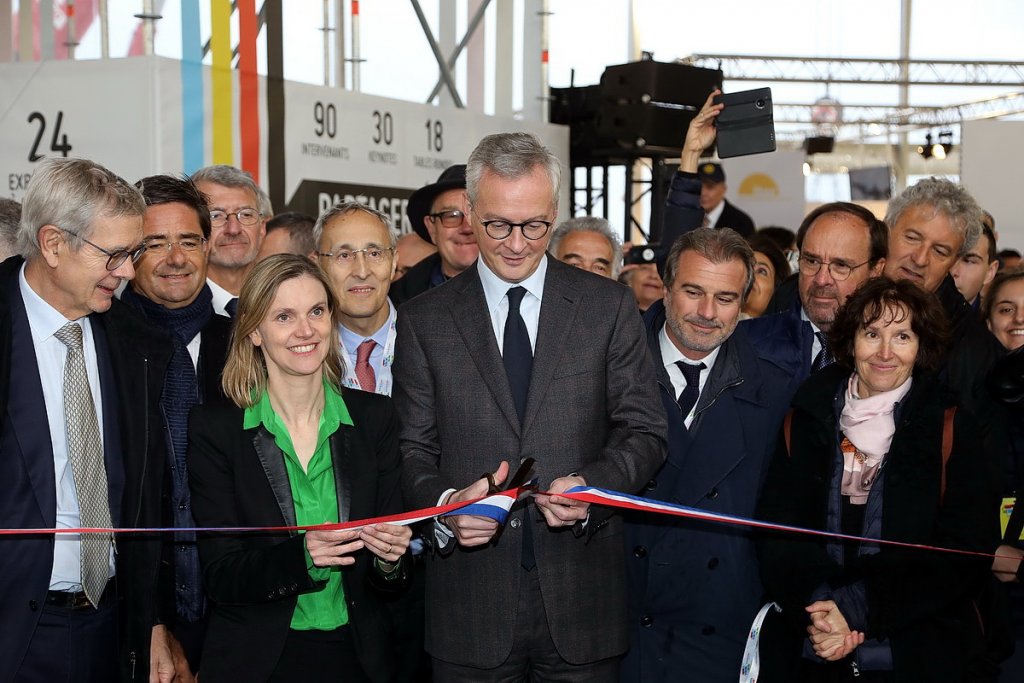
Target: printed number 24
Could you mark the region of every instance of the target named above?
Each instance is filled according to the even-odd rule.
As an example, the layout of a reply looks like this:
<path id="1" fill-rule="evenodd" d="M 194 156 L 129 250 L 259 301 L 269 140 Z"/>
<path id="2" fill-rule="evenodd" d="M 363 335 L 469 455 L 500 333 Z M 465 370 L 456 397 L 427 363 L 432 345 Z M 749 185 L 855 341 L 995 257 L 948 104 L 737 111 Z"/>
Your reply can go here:
<path id="1" fill-rule="evenodd" d="M 67 135 L 60 132 L 63 118 L 63 112 L 58 110 L 50 145 L 50 151 L 59 152 L 63 157 L 67 157 L 72 148 L 67 139 Z M 27 119 L 29 123 L 38 121 L 39 127 L 28 156 L 30 162 L 40 161 L 45 156 L 38 153 L 40 144 L 44 135 L 46 126 L 46 120 L 43 114 L 37 111 L 31 113 Z"/>

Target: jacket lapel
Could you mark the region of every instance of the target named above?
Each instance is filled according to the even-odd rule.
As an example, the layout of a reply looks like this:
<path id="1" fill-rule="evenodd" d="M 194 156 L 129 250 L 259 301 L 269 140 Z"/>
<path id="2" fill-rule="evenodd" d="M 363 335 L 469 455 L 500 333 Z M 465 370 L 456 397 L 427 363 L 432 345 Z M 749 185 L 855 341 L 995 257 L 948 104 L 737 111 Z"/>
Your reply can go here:
<path id="1" fill-rule="evenodd" d="M 499 407 L 516 433 L 520 433 L 520 422 L 515 408 L 501 356 L 498 348 L 479 276 L 475 264 L 465 274 L 445 284 L 449 288 L 452 314 L 455 326 L 461 336 L 464 346 Z M 451 365 L 450 372 L 459 372 L 460 368 Z M 536 364 L 533 371 L 536 377 Z"/>
<path id="2" fill-rule="evenodd" d="M 296 526 L 296 520 L 292 493 L 283 457 L 271 434 L 261 426 L 255 430 L 253 438 L 253 446 L 262 466 L 273 493 L 286 526 Z M 289 535 L 295 535 L 293 530 Z"/>
<path id="3" fill-rule="evenodd" d="M 15 276 L 13 287 L 8 289 L 10 293 L 11 352 L 9 360 L 10 369 L 7 410 L 12 429 L 21 447 L 21 453 L 43 519 L 48 526 L 55 526 L 56 502 L 53 451 L 36 357 L 32 341 L 30 328 Z"/>
<path id="4" fill-rule="evenodd" d="M 344 523 L 349 521 L 351 511 L 352 495 L 351 485 L 352 473 L 349 468 L 349 464 L 354 460 L 350 452 L 351 441 L 350 437 L 353 427 L 343 424 L 339 428 L 330 438 L 330 447 L 338 506 L 339 522 Z"/>
<path id="5" fill-rule="evenodd" d="M 549 258 L 540 316 L 524 425 L 524 431 L 528 430 L 540 409 L 552 378 L 561 361 L 562 353 L 569 346 L 565 342 L 572 338 L 570 334 L 582 298 L 568 282 L 567 278 L 558 269 L 560 264 Z"/>

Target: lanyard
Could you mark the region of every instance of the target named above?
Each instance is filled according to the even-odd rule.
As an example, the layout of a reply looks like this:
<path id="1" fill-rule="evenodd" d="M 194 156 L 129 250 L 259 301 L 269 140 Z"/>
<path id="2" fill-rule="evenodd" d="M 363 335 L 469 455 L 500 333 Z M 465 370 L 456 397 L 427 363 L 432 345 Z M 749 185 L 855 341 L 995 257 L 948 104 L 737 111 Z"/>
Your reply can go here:
<path id="1" fill-rule="evenodd" d="M 394 361 L 394 351 L 397 334 L 396 325 L 397 316 L 396 307 L 389 302 L 390 312 L 386 324 L 388 329 L 387 336 L 383 351 L 383 359 L 380 373 L 376 372 L 376 385 L 374 393 L 391 396 L 392 378 L 391 367 Z M 355 374 L 355 364 L 351 362 L 351 355 L 345 346 L 341 335 L 339 332 L 339 342 L 345 363 L 345 376 L 342 383 L 345 387 L 357 389 L 361 389 Z"/>

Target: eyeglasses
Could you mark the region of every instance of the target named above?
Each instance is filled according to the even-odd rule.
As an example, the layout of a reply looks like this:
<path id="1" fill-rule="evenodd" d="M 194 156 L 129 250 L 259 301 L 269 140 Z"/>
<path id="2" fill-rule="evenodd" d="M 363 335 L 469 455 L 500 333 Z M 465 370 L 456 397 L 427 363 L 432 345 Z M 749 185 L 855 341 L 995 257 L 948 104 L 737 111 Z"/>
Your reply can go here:
<path id="1" fill-rule="evenodd" d="M 129 259 L 134 263 L 137 262 L 144 252 L 146 248 L 144 244 L 135 247 L 130 249 L 119 249 L 112 251 L 106 249 L 94 243 L 75 232 L 62 228 L 58 228 L 63 232 L 79 239 L 107 256 L 106 271 L 111 272 L 117 269 Z"/>
<path id="2" fill-rule="evenodd" d="M 809 276 L 813 276 L 817 274 L 823 265 L 827 266 L 830 276 L 837 281 L 844 281 L 852 274 L 853 270 L 863 266 L 871 261 L 867 261 L 854 265 L 834 261 L 830 262 L 826 262 L 817 257 L 802 255 L 798 257 L 800 273 Z"/>
<path id="3" fill-rule="evenodd" d="M 333 252 L 317 252 L 320 257 L 334 259 L 338 265 L 350 265 L 355 263 L 357 254 L 363 254 L 368 264 L 375 265 L 385 262 L 393 250 L 393 248 L 384 248 L 373 246 L 362 249 L 354 250 L 343 249 Z"/>
<path id="4" fill-rule="evenodd" d="M 221 227 L 227 224 L 229 218 L 233 215 L 241 226 L 251 226 L 256 224 L 262 218 L 263 214 L 255 209 L 246 208 L 233 212 L 226 212 L 218 210 L 214 210 L 210 212 L 211 224 L 214 227 Z"/>
<path id="5" fill-rule="evenodd" d="M 184 238 L 177 241 L 171 241 L 156 239 L 144 242 L 145 254 L 162 255 L 170 252 L 173 247 L 177 246 L 184 252 L 189 253 L 204 249 L 207 242 L 206 238 L 198 237 L 193 238 Z"/>
<path id="6" fill-rule="evenodd" d="M 428 214 L 428 218 L 435 223 L 440 219 L 442 226 L 449 228 L 458 228 L 463 224 L 465 213 L 459 210 L 448 210 L 435 213 Z"/>
<path id="7" fill-rule="evenodd" d="M 544 237 L 552 225 L 550 221 L 535 220 L 522 223 L 513 223 L 499 219 L 480 222 L 488 236 L 496 240 L 503 240 L 510 236 L 515 228 L 519 226 L 524 238 L 531 240 L 537 240 Z"/>

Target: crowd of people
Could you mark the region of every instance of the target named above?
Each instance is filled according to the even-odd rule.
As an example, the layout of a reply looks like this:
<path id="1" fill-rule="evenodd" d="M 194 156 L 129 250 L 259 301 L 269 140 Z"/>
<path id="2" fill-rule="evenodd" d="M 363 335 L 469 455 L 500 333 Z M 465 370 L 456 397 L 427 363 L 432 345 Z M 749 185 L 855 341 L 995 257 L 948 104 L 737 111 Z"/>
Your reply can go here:
<path id="1" fill-rule="evenodd" d="M 467 159 L 412 195 L 407 211 L 415 233 L 399 237 L 389 216 L 357 203 L 339 203 L 317 217 L 274 213 L 267 195 L 244 170 L 214 165 L 187 176 L 155 175 L 130 184 L 91 160 L 42 161 L 21 204 L 0 205 L 9 256 L 0 267 L 0 529 L 33 529 L 0 540 L 0 681 L 498 681 L 997 681 L 1021 635 L 1024 508 L 1011 509 L 1024 484 L 1024 444 L 1019 419 L 1024 380 L 1024 271 L 1002 265 L 994 222 L 959 184 L 925 179 L 891 201 L 884 222 L 854 203 L 831 203 L 812 210 L 796 230 L 763 229 L 726 200 L 722 166 L 701 160 L 722 107 L 709 99 L 691 123 L 667 202 L 662 248 L 623 245 L 603 218 L 558 219 L 560 163 L 532 134 L 487 135 Z M 592 486 L 713 512 L 827 532 L 821 537 L 607 508 L 562 495 L 576 486 Z M 503 525 L 474 509 L 409 526 L 382 522 L 340 531 L 315 527 L 473 500 L 536 476 L 539 492 L 517 500 Z M 132 533 L 77 533 L 82 529 L 140 529 Z"/>

